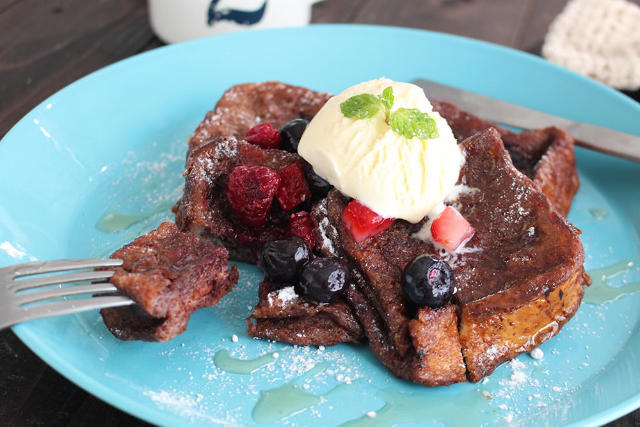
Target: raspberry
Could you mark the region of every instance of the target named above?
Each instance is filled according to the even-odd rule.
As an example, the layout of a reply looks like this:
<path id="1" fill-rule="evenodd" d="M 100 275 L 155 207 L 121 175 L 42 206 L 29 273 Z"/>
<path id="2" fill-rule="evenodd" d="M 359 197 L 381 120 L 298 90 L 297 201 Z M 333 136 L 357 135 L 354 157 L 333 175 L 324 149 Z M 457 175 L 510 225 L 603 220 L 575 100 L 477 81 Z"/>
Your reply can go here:
<path id="1" fill-rule="evenodd" d="M 279 131 L 268 122 L 264 122 L 253 127 L 246 133 L 245 140 L 250 143 L 261 147 L 262 148 L 280 148 L 281 137 Z"/>
<path id="2" fill-rule="evenodd" d="M 313 225 L 310 217 L 308 212 L 301 211 L 291 215 L 289 224 L 288 229 L 289 234 L 291 235 L 300 237 L 305 240 L 309 246 L 313 251 L 314 239 L 312 232 Z"/>
<path id="3" fill-rule="evenodd" d="M 266 220 L 268 214 L 275 194 L 280 183 L 280 178 L 277 172 L 265 166 L 236 166 L 230 174 L 226 192 L 228 200 L 232 210 L 236 217 L 247 225 L 256 226 L 263 225 Z"/>
<path id="4" fill-rule="evenodd" d="M 301 167 L 297 162 L 286 167 L 278 172 L 280 179 L 280 184 L 277 190 L 276 197 L 283 210 L 288 211 L 294 208 L 306 200 L 311 199 L 311 193 L 307 185 L 304 174 Z"/>
<path id="5" fill-rule="evenodd" d="M 354 199 L 348 204 L 343 213 L 342 218 L 346 228 L 347 228 L 356 242 L 360 242 L 386 229 L 391 226 L 394 220 L 393 218 L 384 218 Z"/>

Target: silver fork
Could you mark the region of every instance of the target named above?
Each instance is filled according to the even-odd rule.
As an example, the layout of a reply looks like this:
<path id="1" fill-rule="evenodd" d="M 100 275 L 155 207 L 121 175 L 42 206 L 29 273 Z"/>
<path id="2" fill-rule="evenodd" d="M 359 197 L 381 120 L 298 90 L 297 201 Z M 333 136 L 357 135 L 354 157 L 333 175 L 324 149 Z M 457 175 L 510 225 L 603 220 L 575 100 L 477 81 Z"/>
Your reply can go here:
<path id="1" fill-rule="evenodd" d="M 105 296 L 98 298 L 78 298 L 66 300 L 56 300 L 65 296 L 111 292 L 117 291 L 116 287 L 105 281 L 115 273 L 109 270 L 93 270 L 97 268 L 108 268 L 122 265 L 122 259 L 69 259 L 65 260 L 42 261 L 13 265 L 0 268 L 0 330 L 19 323 L 39 318 L 79 312 L 94 309 L 128 305 L 133 304 L 133 300 L 123 295 Z M 88 284 L 57 287 L 49 287 L 53 285 L 71 284 L 79 282 L 92 282 Z M 57 272 L 89 269 L 94 271 L 69 272 L 64 274 L 49 274 Z M 24 278 L 26 276 L 36 276 Z"/>

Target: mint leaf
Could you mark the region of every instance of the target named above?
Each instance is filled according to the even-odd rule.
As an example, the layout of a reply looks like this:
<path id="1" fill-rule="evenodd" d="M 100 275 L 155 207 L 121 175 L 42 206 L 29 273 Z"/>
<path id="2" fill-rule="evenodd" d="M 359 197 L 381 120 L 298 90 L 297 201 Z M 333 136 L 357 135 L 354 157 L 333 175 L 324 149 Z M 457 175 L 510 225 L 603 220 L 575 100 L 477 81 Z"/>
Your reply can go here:
<path id="1" fill-rule="evenodd" d="M 399 108 L 393 112 L 390 112 L 395 100 L 392 87 L 390 86 L 384 89 L 381 95 L 366 94 L 359 94 L 351 97 L 340 104 L 340 108 L 345 117 L 357 119 L 364 119 L 373 117 L 384 109 L 386 123 L 388 123 L 394 132 L 410 139 L 416 137 L 423 140 L 430 138 L 437 138 L 439 135 L 435 121 L 426 114 L 415 108 Z"/>
<path id="2" fill-rule="evenodd" d="M 377 97 L 371 94 L 360 94 L 351 97 L 340 104 L 340 108 L 345 117 L 357 119 L 364 119 L 373 117 L 384 107 L 383 102 Z"/>
<path id="3" fill-rule="evenodd" d="M 386 114 L 388 119 L 389 114 L 394 102 L 393 88 L 390 86 L 383 90 L 382 95 L 379 97 L 383 103 L 386 109 Z"/>
<path id="4" fill-rule="evenodd" d="M 424 140 L 430 138 L 437 138 L 439 135 L 436 125 L 435 120 L 431 118 L 426 114 L 415 108 L 410 109 L 406 108 L 399 108 L 390 114 L 389 124 L 393 131 L 409 139 L 415 137 Z"/>

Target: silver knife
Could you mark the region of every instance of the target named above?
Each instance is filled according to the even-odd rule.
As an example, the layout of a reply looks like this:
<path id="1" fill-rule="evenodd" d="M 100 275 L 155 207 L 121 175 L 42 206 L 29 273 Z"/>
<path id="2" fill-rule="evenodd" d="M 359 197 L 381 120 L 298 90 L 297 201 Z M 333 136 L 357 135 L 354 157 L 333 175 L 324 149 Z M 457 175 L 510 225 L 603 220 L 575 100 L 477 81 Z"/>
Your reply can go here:
<path id="1" fill-rule="evenodd" d="M 419 79 L 412 82 L 424 89 L 429 98 L 450 102 L 486 120 L 526 129 L 544 128 L 550 126 L 555 126 L 563 129 L 575 138 L 577 145 L 600 152 L 640 162 L 640 137 L 603 127 L 585 123 L 577 122 L 475 93 L 423 79 Z"/>

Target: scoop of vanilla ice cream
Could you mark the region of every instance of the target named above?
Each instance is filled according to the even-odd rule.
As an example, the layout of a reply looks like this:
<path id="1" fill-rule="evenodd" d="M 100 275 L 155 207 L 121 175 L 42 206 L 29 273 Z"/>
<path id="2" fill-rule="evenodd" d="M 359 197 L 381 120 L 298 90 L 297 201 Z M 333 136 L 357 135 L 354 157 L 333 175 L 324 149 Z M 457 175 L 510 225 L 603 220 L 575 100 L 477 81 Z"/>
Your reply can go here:
<path id="1" fill-rule="evenodd" d="M 408 83 L 397 82 L 383 78 L 358 84 L 331 98 L 309 123 L 299 143 L 298 153 L 313 166 L 316 173 L 324 178 L 343 193 L 356 199 L 380 215 L 386 217 L 403 219 L 416 224 L 445 198 L 455 185 L 464 159 L 451 130 L 446 122 L 432 107 L 421 88 Z M 386 122 L 384 111 L 371 118 L 359 120 L 345 117 L 341 111 L 340 104 L 354 95 L 365 93 L 379 95 L 390 85 L 395 98 L 391 111 L 401 108 L 417 108 L 435 120 L 439 134 L 438 138 L 421 140 L 416 137 L 409 139 L 393 131 Z"/>

